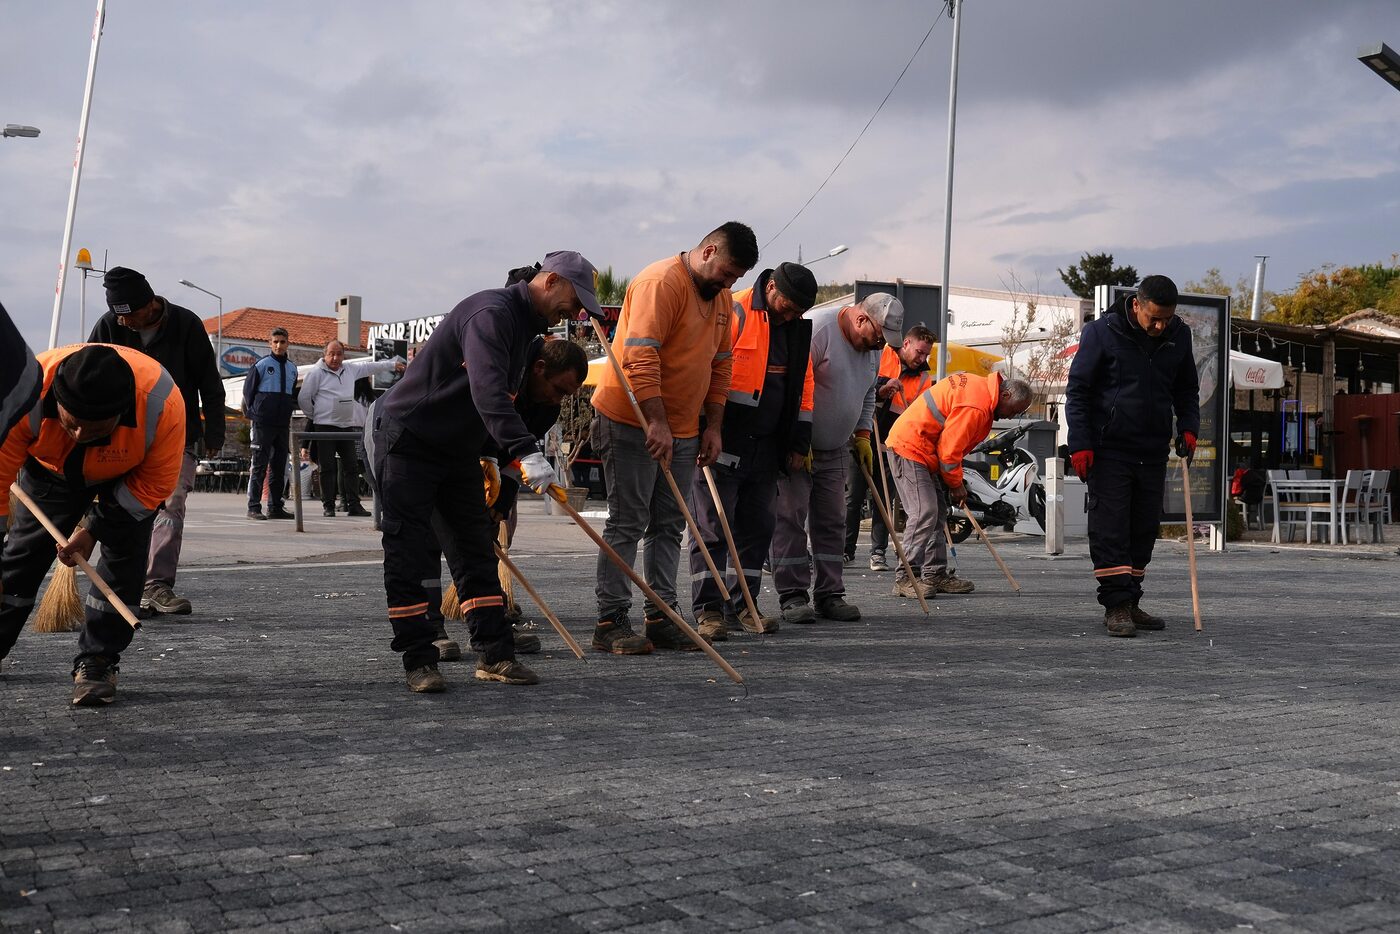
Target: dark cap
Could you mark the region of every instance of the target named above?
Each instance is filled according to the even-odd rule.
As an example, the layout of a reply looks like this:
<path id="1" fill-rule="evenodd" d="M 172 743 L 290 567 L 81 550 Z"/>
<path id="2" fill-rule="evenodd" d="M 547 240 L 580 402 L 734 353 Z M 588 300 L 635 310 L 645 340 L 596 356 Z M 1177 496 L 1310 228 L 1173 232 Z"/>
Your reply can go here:
<path id="1" fill-rule="evenodd" d="M 792 262 L 782 262 L 773 270 L 772 279 L 777 290 L 795 304 L 804 312 L 810 309 L 816 301 L 818 286 L 814 276 L 806 266 Z"/>
<path id="2" fill-rule="evenodd" d="M 121 316 L 133 313 L 151 302 L 155 296 L 145 276 L 132 269 L 118 266 L 110 269 L 104 274 L 103 281 L 109 308 L 114 313 Z"/>
<path id="3" fill-rule="evenodd" d="M 135 380 L 131 367 L 112 346 L 88 344 L 61 361 L 53 380 L 51 390 L 58 403 L 74 417 L 84 421 L 99 421 L 123 414 L 134 405 Z"/>
<path id="4" fill-rule="evenodd" d="M 568 280 L 574 287 L 580 301 L 589 315 L 600 320 L 603 316 L 596 294 L 596 287 L 598 272 L 595 266 L 579 253 L 572 251 L 556 251 L 547 254 L 540 266 L 540 272 L 552 272 Z"/>

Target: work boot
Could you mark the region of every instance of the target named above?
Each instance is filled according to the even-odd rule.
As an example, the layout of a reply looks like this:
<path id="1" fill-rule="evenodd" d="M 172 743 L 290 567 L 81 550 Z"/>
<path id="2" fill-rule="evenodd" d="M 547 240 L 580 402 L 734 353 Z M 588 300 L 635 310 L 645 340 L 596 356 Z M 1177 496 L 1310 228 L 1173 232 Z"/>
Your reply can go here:
<path id="1" fill-rule="evenodd" d="M 161 614 L 185 615 L 192 612 L 192 605 L 188 599 L 178 596 L 170 586 L 160 583 L 146 584 L 140 604 L 142 609 Z"/>
<path id="2" fill-rule="evenodd" d="M 114 664 L 109 664 L 99 656 L 82 660 L 73 671 L 74 686 L 72 696 L 72 705 L 77 706 L 103 706 L 115 700 L 118 666 Z"/>
<path id="3" fill-rule="evenodd" d="M 667 617 L 663 616 L 658 618 L 649 616 L 645 620 L 644 632 L 646 637 L 655 648 L 682 651 L 700 651 L 700 647 L 695 644 L 680 627 Z"/>
<path id="4" fill-rule="evenodd" d="M 619 613 L 598 621 L 592 639 L 592 647 L 597 650 L 619 655 L 635 655 L 650 654 L 654 649 L 653 644 L 646 638 L 637 634 L 630 626 L 625 613 Z"/>
<path id="5" fill-rule="evenodd" d="M 926 584 L 929 593 L 967 594 L 974 592 L 975 588 L 973 582 L 957 577 L 955 571 L 946 569 L 936 572 L 932 578 L 926 579 Z"/>
<path id="6" fill-rule="evenodd" d="M 415 693 L 437 693 L 445 691 L 445 682 L 436 665 L 427 665 L 406 672 L 406 679 L 409 689 Z"/>
<path id="7" fill-rule="evenodd" d="M 369 511 L 365 510 L 361 504 L 357 502 L 347 507 L 345 511 L 348 516 L 353 517 L 368 517 L 371 515 Z"/>
<path id="8" fill-rule="evenodd" d="M 280 505 L 274 508 L 270 508 L 267 514 L 267 519 L 278 520 L 293 520 L 295 516 Z"/>
<path id="9" fill-rule="evenodd" d="M 333 506 L 323 506 L 323 515 L 326 517 L 335 517 L 336 513 Z"/>
<path id="10" fill-rule="evenodd" d="M 904 570 L 900 569 L 897 574 L 893 591 L 894 595 L 910 599 L 918 599 L 921 595 L 926 599 L 931 599 L 934 595 L 927 582 L 910 578 Z"/>
<path id="11" fill-rule="evenodd" d="M 1136 629 L 1150 631 L 1159 631 L 1165 629 L 1165 620 L 1159 617 L 1154 616 L 1140 608 L 1135 601 L 1129 607 L 1131 619 Z"/>
<path id="12" fill-rule="evenodd" d="M 533 628 L 532 624 L 517 624 L 512 626 L 512 633 L 515 654 L 537 654 L 541 651 L 542 645 L 538 636 L 527 630 Z"/>
<path id="13" fill-rule="evenodd" d="M 722 612 L 712 609 L 701 610 L 696 619 L 696 630 L 707 642 L 728 641 L 728 629 Z"/>
<path id="14" fill-rule="evenodd" d="M 862 617 L 859 608 L 846 602 L 843 595 L 833 595 L 818 599 L 816 607 L 817 614 L 824 618 L 839 621 L 856 621 Z"/>
<path id="15" fill-rule="evenodd" d="M 251 520 L 260 520 L 265 521 L 269 516 L 264 515 L 259 505 L 254 507 L 250 507 L 247 512 L 247 518 Z"/>
<path id="16" fill-rule="evenodd" d="M 439 661 L 457 661 L 461 659 L 462 655 L 458 642 L 450 638 L 443 623 L 439 621 L 433 645 L 438 649 Z"/>
<path id="17" fill-rule="evenodd" d="M 761 615 L 755 622 L 753 615 L 746 605 L 738 615 L 738 621 L 741 627 L 747 632 L 755 634 L 772 634 L 778 632 L 780 627 L 779 620 Z"/>
<path id="18" fill-rule="evenodd" d="M 780 617 L 783 622 L 798 624 L 808 624 L 815 623 L 816 619 L 815 612 L 808 602 L 805 596 L 796 596 L 782 602 Z"/>
<path id="19" fill-rule="evenodd" d="M 843 555 L 843 568 L 852 568 L 855 564 L 855 556 L 852 554 Z"/>
<path id="20" fill-rule="evenodd" d="M 1121 637 L 1134 637 L 1138 633 L 1132 617 L 1130 604 L 1125 603 L 1106 609 L 1104 622 L 1110 636 Z"/>
<path id="21" fill-rule="evenodd" d="M 880 572 L 884 572 L 889 570 L 885 554 L 882 552 L 872 552 L 869 561 L 869 567 L 871 571 Z"/>
<path id="22" fill-rule="evenodd" d="M 475 676 L 478 680 L 498 682 L 517 685 L 530 685 L 539 683 L 538 675 L 529 668 L 513 658 L 490 664 L 485 663 L 484 656 L 478 659 Z"/>

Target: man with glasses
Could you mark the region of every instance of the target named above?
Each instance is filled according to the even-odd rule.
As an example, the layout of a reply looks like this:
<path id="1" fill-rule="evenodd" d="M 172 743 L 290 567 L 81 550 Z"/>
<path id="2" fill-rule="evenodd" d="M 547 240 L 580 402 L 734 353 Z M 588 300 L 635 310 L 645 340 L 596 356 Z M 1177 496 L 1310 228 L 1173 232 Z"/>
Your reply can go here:
<path id="1" fill-rule="evenodd" d="M 778 476 L 802 469 L 812 441 L 813 379 L 809 364 L 812 323 L 800 317 L 815 301 L 818 285 L 810 270 L 796 262 L 761 271 L 753 287 L 734 294 L 732 329 L 732 370 L 722 432 L 722 450 L 713 469 L 716 486 L 732 531 L 741 567 L 731 568 L 726 580 L 732 592 L 730 604 L 723 605 L 718 586 L 708 572 L 701 548 L 707 549 L 716 567 L 723 568 L 729 556 L 717 509 L 705 478 L 696 473 L 691 496 L 703 543 L 692 538 L 690 545 L 692 606 L 700 635 L 712 642 L 727 639 L 729 620 L 734 619 L 746 632 L 766 634 L 778 631 L 778 620 L 751 614 L 737 588 L 739 574 L 743 574 L 756 601 L 760 588 L 763 562 L 770 546 L 775 522 L 773 504 Z"/>
<path id="2" fill-rule="evenodd" d="M 775 587 L 779 592 L 784 622 L 811 623 L 820 617 L 840 621 L 859 620 L 861 610 L 845 601 L 842 575 L 846 512 L 845 482 L 848 459 L 853 455 L 869 470 L 873 467 L 872 430 L 880 352 L 886 343 L 903 340 L 904 306 L 889 293 L 874 293 L 858 304 L 814 310 L 806 316 L 812 321 L 811 360 L 814 382 L 812 445 L 804 468 L 779 479 L 775 510 L 777 521 L 770 557 Z M 812 604 L 807 596 L 812 587 Z"/>
<path id="3" fill-rule="evenodd" d="M 296 404 L 295 387 L 298 367 L 288 359 L 289 338 L 286 329 L 279 326 L 272 329 L 268 342 L 270 353 L 257 361 L 249 370 L 245 378 L 242 411 L 250 419 L 252 456 L 248 492 L 248 518 L 256 520 L 295 518 L 283 507 L 284 478 L 288 459 L 290 420 Z M 268 512 L 264 514 L 260 505 L 265 478 L 268 483 Z"/>
<path id="4" fill-rule="evenodd" d="M 109 311 L 97 321 L 88 340 L 133 348 L 153 357 L 172 377 L 184 400 L 186 445 L 178 482 L 155 518 L 150 537 L 150 549 L 141 609 L 148 613 L 184 615 L 192 612 L 191 602 L 173 591 L 181 551 L 187 498 L 193 487 L 199 442 L 207 454 L 215 455 L 222 449 L 225 435 L 224 409 L 225 393 L 216 357 L 203 321 L 188 309 L 173 304 L 154 293 L 145 276 L 133 269 L 117 266 L 104 273 L 104 284 Z"/>

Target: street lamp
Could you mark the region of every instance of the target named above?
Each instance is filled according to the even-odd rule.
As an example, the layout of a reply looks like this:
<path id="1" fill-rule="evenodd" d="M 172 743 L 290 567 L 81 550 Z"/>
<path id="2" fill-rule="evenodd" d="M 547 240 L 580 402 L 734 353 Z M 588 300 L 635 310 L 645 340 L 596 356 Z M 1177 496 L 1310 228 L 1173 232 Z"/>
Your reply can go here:
<path id="1" fill-rule="evenodd" d="M 849 248 L 845 245 L 839 245 L 831 249 L 827 254 L 804 264 L 809 266 L 823 260 L 828 259 L 846 252 Z"/>
<path id="2" fill-rule="evenodd" d="M 216 351 L 217 366 L 221 374 L 223 369 L 222 354 L 222 318 L 223 314 L 222 303 L 222 297 L 185 279 L 180 279 L 179 284 L 215 297 L 218 301 L 218 317 Z"/>
<path id="3" fill-rule="evenodd" d="M 1358 53 L 1358 60 L 1375 72 L 1395 89 L 1400 91 L 1400 56 L 1385 43 L 1376 44 L 1362 47 Z"/>
<path id="4" fill-rule="evenodd" d="M 40 130 L 32 126 L 12 124 L 6 124 L 0 134 L 4 138 L 18 137 L 31 138 L 40 136 Z"/>
<path id="5" fill-rule="evenodd" d="M 82 271 L 82 284 L 80 294 L 80 326 L 79 341 L 87 340 L 85 324 L 85 298 L 86 280 L 91 273 L 106 273 L 105 269 L 95 270 L 92 265 L 90 250 L 83 248 L 78 251 L 74 266 Z"/>

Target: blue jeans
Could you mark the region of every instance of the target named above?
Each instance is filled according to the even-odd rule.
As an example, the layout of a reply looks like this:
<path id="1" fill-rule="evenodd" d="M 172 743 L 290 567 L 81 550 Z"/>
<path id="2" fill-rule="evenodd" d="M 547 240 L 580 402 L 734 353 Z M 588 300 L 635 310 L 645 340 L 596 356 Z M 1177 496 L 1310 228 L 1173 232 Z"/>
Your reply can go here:
<path id="1" fill-rule="evenodd" d="M 607 482 L 609 513 L 602 538 L 629 564 L 634 564 L 639 542 L 645 546 L 643 577 L 660 598 L 674 606 L 676 602 L 676 582 L 681 539 L 686 523 L 658 464 L 646 450 L 644 430 L 597 415 L 589 437 L 600 456 Z M 632 604 L 631 581 L 607 556 L 599 552 L 595 588 L 599 619 L 618 613 L 626 614 Z M 698 436 L 675 440 L 670 470 L 678 486 L 688 497 L 694 474 L 699 443 Z M 660 616 L 662 612 L 648 601 L 644 612 L 650 616 Z"/>

